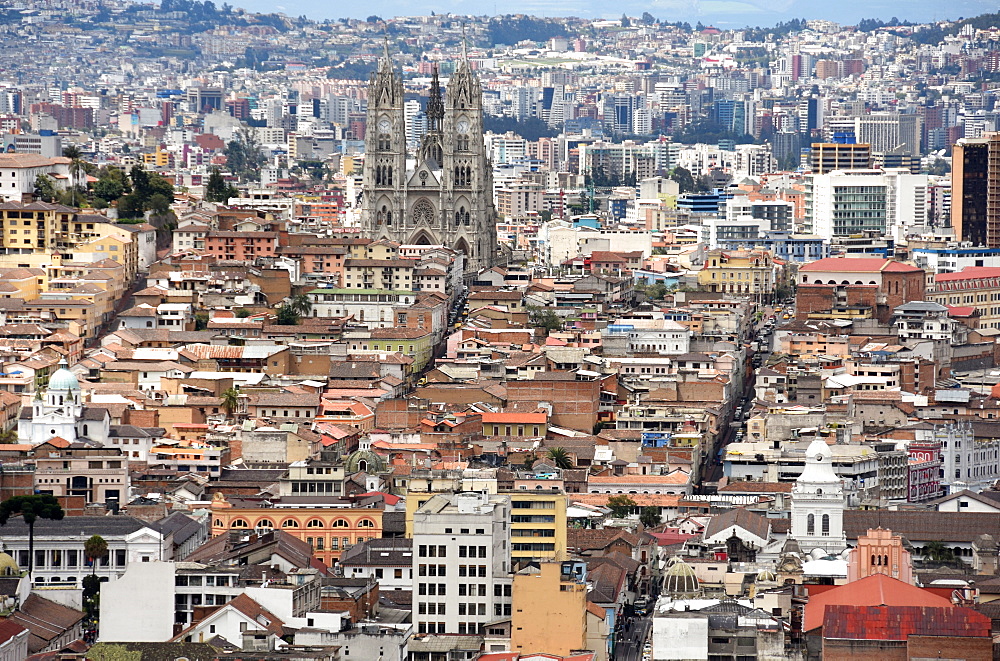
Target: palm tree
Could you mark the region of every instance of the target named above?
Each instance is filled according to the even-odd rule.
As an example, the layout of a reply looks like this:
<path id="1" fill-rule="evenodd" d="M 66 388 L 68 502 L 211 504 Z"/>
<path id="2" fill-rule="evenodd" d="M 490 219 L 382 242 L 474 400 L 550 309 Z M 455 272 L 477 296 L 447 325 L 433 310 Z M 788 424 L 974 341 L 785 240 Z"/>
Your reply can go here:
<path id="1" fill-rule="evenodd" d="M 28 573 L 29 579 L 33 568 L 34 553 L 33 538 L 35 521 L 39 518 L 54 520 L 61 520 L 64 516 L 64 512 L 58 500 L 52 494 L 37 494 L 31 495 L 14 496 L 0 503 L 0 526 L 6 525 L 10 515 L 21 514 L 24 521 L 28 526 L 29 541 L 28 560 Z"/>
<path id="2" fill-rule="evenodd" d="M 922 552 L 925 559 L 927 559 L 936 564 L 945 564 L 954 561 L 954 552 L 941 541 L 934 540 L 925 545 Z"/>
<path id="3" fill-rule="evenodd" d="M 573 467 L 573 463 L 571 458 L 565 448 L 561 447 L 554 447 L 549 449 L 546 455 L 547 459 L 551 461 L 557 468 L 564 469 L 569 469 Z"/>
<path id="4" fill-rule="evenodd" d="M 310 298 L 307 294 L 298 294 L 291 299 L 290 306 L 294 311 L 302 317 L 308 316 L 312 310 L 312 302 Z"/>
<path id="5" fill-rule="evenodd" d="M 70 191 L 72 195 L 71 202 L 72 206 L 79 206 L 79 193 L 86 190 L 86 173 L 81 151 L 77 145 L 69 145 L 63 149 L 63 156 L 67 158 L 71 159 L 70 170 Z"/>
<path id="6" fill-rule="evenodd" d="M 221 396 L 222 400 L 222 405 L 228 417 L 232 417 L 234 413 L 238 410 L 240 401 L 240 393 L 237 387 L 231 387 L 224 391 Z"/>
<path id="7" fill-rule="evenodd" d="M 108 545 L 105 539 L 100 536 L 95 534 L 90 537 L 85 543 L 84 548 L 85 557 L 92 563 L 92 575 L 96 576 L 97 561 L 108 555 Z"/>

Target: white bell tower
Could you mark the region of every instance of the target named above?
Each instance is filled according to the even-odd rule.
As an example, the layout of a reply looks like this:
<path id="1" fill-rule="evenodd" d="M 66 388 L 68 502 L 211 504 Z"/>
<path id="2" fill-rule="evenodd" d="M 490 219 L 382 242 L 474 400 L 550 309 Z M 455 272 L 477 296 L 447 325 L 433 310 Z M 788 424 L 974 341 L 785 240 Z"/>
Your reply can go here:
<path id="1" fill-rule="evenodd" d="M 792 489 L 791 522 L 791 537 L 795 539 L 803 552 L 810 553 L 818 547 L 831 555 L 839 554 L 847 547 L 843 524 L 843 514 L 845 507 L 843 483 L 834 471 L 831 450 L 825 441 L 818 439 L 811 443 L 806 451 L 805 467 Z"/>

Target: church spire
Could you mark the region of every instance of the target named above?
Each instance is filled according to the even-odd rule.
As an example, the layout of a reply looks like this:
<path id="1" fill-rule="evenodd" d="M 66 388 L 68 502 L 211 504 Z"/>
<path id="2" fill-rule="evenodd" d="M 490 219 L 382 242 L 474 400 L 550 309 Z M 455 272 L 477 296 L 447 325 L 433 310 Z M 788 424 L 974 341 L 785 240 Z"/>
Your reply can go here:
<path id="1" fill-rule="evenodd" d="M 428 122 L 428 132 L 439 132 L 443 129 L 444 107 L 439 79 L 438 65 L 434 63 L 430 94 L 427 104 L 426 114 Z"/>

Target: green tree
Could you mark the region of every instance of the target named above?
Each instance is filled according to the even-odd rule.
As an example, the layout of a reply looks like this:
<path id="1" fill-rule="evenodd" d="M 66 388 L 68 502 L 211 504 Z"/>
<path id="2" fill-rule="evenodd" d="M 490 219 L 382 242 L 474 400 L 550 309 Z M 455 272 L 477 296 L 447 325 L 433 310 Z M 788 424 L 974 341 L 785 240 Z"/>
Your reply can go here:
<path id="1" fill-rule="evenodd" d="M 239 407 L 240 397 L 240 391 L 235 387 L 230 387 L 222 393 L 221 397 L 222 401 L 222 406 L 228 417 L 232 417 Z"/>
<path id="2" fill-rule="evenodd" d="M 99 171 L 98 179 L 93 185 L 91 190 L 95 197 L 111 202 L 118 200 L 121 196 L 130 191 L 129 184 L 124 172 L 118 168 L 110 166 Z"/>
<path id="3" fill-rule="evenodd" d="M 224 178 L 218 168 L 213 168 L 206 186 L 205 200 L 209 202 L 222 203 L 228 203 L 228 200 L 233 197 L 239 197 L 239 191 L 234 186 L 227 184 Z"/>
<path id="4" fill-rule="evenodd" d="M 608 499 L 607 506 L 611 511 L 611 516 L 615 518 L 626 518 L 636 509 L 637 503 L 627 495 L 622 494 L 612 496 Z"/>
<path id="5" fill-rule="evenodd" d="M 641 509 L 639 519 L 644 527 L 650 528 L 660 524 L 661 518 L 659 510 L 657 507 L 648 506 Z"/>
<path id="6" fill-rule="evenodd" d="M 84 554 L 87 560 L 91 563 L 92 569 L 92 575 L 96 577 L 96 570 L 98 561 L 108 556 L 108 543 L 102 536 L 94 534 L 85 541 L 84 548 Z"/>
<path id="7" fill-rule="evenodd" d="M 142 218 L 145 212 L 145 206 L 144 201 L 138 193 L 132 193 L 119 198 L 117 208 L 119 218 L 127 219 Z"/>
<path id="8" fill-rule="evenodd" d="M 940 541 L 934 540 L 925 545 L 922 553 L 925 559 L 929 560 L 935 564 L 949 564 L 955 561 L 955 555 L 953 550 Z"/>
<path id="9" fill-rule="evenodd" d="M 18 436 L 16 428 L 12 428 L 4 431 L 0 432 L 0 444 L 15 444 L 18 440 Z"/>
<path id="10" fill-rule="evenodd" d="M 301 320 L 301 315 L 288 303 L 284 303 L 278 308 L 276 318 L 276 325 L 297 325 Z"/>
<path id="11" fill-rule="evenodd" d="M 14 496 L 0 503 L 0 526 L 4 526 L 11 516 L 20 514 L 28 527 L 29 544 L 28 555 L 28 576 L 32 574 L 34 555 L 34 526 L 37 519 L 61 520 L 64 516 L 64 512 L 58 500 L 52 494 L 36 494 L 30 495 Z"/>
<path id="12" fill-rule="evenodd" d="M 540 329 L 544 329 L 544 333 L 546 336 L 551 332 L 562 329 L 563 325 L 562 319 L 551 309 L 534 306 L 528 306 L 529 316 L 529 322 L 532 327 Z"/>
<path id="13" fill-rule="evenodd" d="M 297 294 L 289 302 L 289 304 L 294 311 L 301 317 L 308 316 L 312 310 L 312 299 L 306 294 Z"/>
<path id="14" fill-rule="evenodd" d="M 674 168 L 669 177 L 674 181 L 678 183 L 679 191 L 682 193 L 694 191 L 696 186 L 695 181 L 691 172 L 685 168 L 679 166 Z"/>
<path id="15" fill-rule="evenodd" d="M 667 287 L 662 283 L 657 283 L 648 286 L 645 291 L 647 299 L 652 300 L 662 300 L 668 291 Z"/>
<path id="16" fill-rule="evenodd" d="M 261 145 L 255 133 L 248 127 L 244 126 L 236 132 L 234 139 L 228 143 L 225 152 L 229 169 L 240 178 L 253 181 L 259 181 L 261 168 L 265 160 L 261 151 Z"/>
<path id="17" fill-rule="evenodd" d="M 54 183 L 51 178 L 46 175 L 39 175 L 35 178 L 33 195 L 45 202 L 53 202 L 57 197 L 57 192 Z"/>
<path id="18" fill-rule="evenodd" d="M 625 27 L 626 28 L 631 26 L 631 22 L 627 15 L 623 13 L 621 18 L 620 21 L 621 27 Z"/>
<path id="19" fill-rule="evenodd" d="M 129 175 L 133 192 L 140 199 L 144 201 L 151 195 L 153 191 L 151 186 L 149 174 L 139 165 L 134 165 L 131 169 Z"/>
<path id="20" fill-rule="evenodd" d="M 70 197 L 69 201 L 71 206 L 79 206 L 86 192 L 87 187 L 86 182 L 86 164 L 83 158 L 80 149 L 75 145 L 69 145 L 63 149 L 63 157 L 71 159 L 70 168 L 70 185 L 69 189 Z"/>
<path id="21" fill-rule="evenodd" d="M 162 215 L 170 211 L 170 202 L 164 194 L 160 193 L 156 193 L 151 195 L 148 202 L 149 209 L 156 215 Z"/>
<path id="22" fill-rule="evenodd" d="M 553 447 L 548 450 L 545 457 L 554 464 L 557 468 L 566 469 L 573 468 L 573 464 L 572 459 L 564 447 Z"/>

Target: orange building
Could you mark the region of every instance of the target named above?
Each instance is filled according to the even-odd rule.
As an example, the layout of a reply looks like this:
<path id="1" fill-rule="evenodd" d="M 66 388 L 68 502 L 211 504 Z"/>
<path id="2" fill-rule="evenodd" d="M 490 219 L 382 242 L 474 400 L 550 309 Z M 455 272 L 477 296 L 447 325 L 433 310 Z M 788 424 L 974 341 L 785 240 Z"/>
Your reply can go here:
<path id="1" fill-rule="evenodd" d="M 374 508 L 356 508 L 317 505 L 287 506 L 277 503 L 270 507 L 264 507 L 262 502 L 236 499 L 231 502 L 221 493 L 216 493 L 211 504 L 212 520 L 211 533 L 213 537 L 232 530 L 263 531 L 279 528 L 310 544 L 316 558 L 332 567 L 345 550 L 360 542 L 382 537 L 382 522 L 383 510 Z"/>

